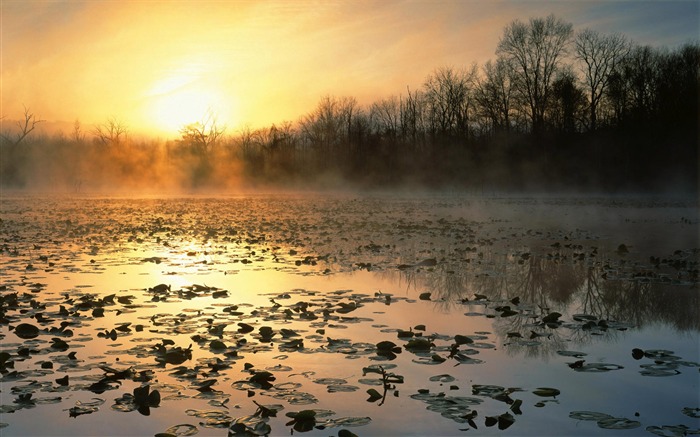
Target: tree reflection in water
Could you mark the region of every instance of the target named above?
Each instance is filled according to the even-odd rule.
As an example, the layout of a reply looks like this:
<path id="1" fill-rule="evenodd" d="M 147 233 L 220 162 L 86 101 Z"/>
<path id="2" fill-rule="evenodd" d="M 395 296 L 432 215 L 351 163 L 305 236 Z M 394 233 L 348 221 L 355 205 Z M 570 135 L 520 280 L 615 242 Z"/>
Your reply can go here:
<path id="1" fill-rule="evenodd" d="M 552 311 L 564 314 L 569 321 L 573 315 L 585 315 L 595 320 L 615 321 L 640 328 L 653 323 L 665 323 L 680 331 L 700 330 L 698 311 L 700 307 L 700 296 L 697 291 L 696 253 L 691 252 L 687 270 L 675 268 L 680 264 L 669 257 L 665 266 L 650 266 L 632 262 L 614 253 L 607 259 L 601 259 L 596 248 L 585 250 L 580 244 L 563 246 L 556 243 L 546 248 L 527 248 L 514 252 L 498 249 L 475 252 L 456 262 L 444 258 L 433 267 L 404 269 L 398 273 L 406 285 L 430 292 L 434 302 L 445 312 L 456 305 L 474 304 L 476 295 L 485 297 L 486 313 L 498 317 L 493 327 L 505 343 L 513 333 L 525 333 L 524 336 L 546 335 L 548 339 L 546 348 L 517 347 L 512 349 L 526 349 L 528 354 L 546 354 L 564 348 L 563 341 L 574 341 L 580 345 L 592 342 L 589 327 L 565 331 L 556 329 L 541 331 L 532 323 L 535 316 L 542 316 Z M 517 302 L 517 315 L 502 317 L 494 308 L 515 307 Z M 614 336 L 617 331 L 612 329 L 605 331 L 606 337 Z M 675 259 L 689 256 L 685 253 L 675 253 Z"/>

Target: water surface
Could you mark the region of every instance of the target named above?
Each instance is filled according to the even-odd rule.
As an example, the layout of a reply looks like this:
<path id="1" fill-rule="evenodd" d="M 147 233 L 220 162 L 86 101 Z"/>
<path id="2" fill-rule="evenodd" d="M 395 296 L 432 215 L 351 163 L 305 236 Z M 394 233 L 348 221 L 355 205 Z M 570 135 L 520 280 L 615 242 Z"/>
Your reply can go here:
<path id="1" fill-rule="evenodd" d="M 698 207 L 694 201 L 639 198 L 482 198 L 459 196 L 252 195 L 212 198 L 3 197 L 1 207 L 1 419 L 4 434 L 15 435 L 243 435 L 243 431 L 286 435 L 293 430 L 311 435 L 461 435 L 465 433 L 529 435 L 653 434 L 678 435 L 699 429 Z M 134 394 L 140 386 L 159 393 L 158 400 Z"/>

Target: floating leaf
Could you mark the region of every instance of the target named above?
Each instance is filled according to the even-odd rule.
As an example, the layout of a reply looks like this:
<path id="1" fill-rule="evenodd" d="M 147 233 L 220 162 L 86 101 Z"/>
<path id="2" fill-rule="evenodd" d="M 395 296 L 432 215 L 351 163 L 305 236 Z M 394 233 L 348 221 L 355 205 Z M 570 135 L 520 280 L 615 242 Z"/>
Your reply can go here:
<path id="1" fill-rule="evenodd" d="M 254 327 L 248 324 L 243 322 L 239 322 L 238 325 L 239 327 L 238 332 L 245 334 L 246 333 L 252 332 L 254 329 Z"/>
<path id="2" fill-rule="evenodd" d="M 394 343 L 390 341 L 382 341 L 376 344 L 376 346 L 378 351 L 395 351 L 397 348 L 400 353 L 400 348 Z"/>
<path id="3" fill-rule="evenodd" d="M 648 426 L 646 429 L 647 432 L 663 437 L 684 437 L 691 434 L 696 434 L 700 433 L 700 430 L 690 430 L 687 426 L 683 425 L 668 425 L 666 426 Z"/>
<path id="4" fill-rule="evenodd" d="M 632 355 L 635 360 L 638 360 L 644 357 L 645 353 L 644 354 L 644 350 L 638 348 L 634 348 L 632 351 Z"/>
<path id="5" fill-rule="evenodd" d="M 514 412 L 515 414 L 520 415 L 522 414 L 522 411 L 520 409 L 520 408 L 522 404 L 522 400 L 518 399 L 516 399 L 510 407 L 510 410 Z"/>
<path id="6" fill-rule="evenodd" d="M 209 347 L 214 350 L 219 350 L 226 349 L 227 347 L 225 343 L 219 340 L 214 340 L 210 342 Z"/>
<path id="7" fill-rule="evenodd" d="M 456 360 L 459 364 L 480 364 L 484 362 L 481 360 L 472 358 L 468 356 L 463 353 L 456 353 L 452 358 Z"/>
<path id="8" fill-rule="evenodd" d="M 218 381 L 215 379 L 210 379 L 201 382 L 197 384 L 196 390 L 202 392 L 209 392 L 213 391 L 212 386 Z"/>
<path id="9" fill-rule="evenodd" d="M 592 421 L 597 421 L 612 418 L 612 416 L 608 414 L 588 411 L 574 411 L 569 413 L 569 417 L 573 419 L 579 420 Z"/>
<path id="10" fill-rule="evenodd" d="M 552 312 L 545 316 L 541 320 L 545 323 L 557 323 L 559 318 L 563 315 L 562 314 L 557 312 Z"/>
<path id="11" fill-rule="evenodd" d="M 31 324 L 26 323 L 22 323 L 15 327 L 14 333 L 18 337 L 24 339 L 31 339 L 37 337 L 39 333 L 39 328 Z"/>
<path id="12" fill-rule="evenodd" d="M 541 397 L 555 397 L 559 395 L 560 394 L 560 390 L 554 388 L 550 388 L 542 387 L 543 388 L 538 388 L 534 390 L 533 391 L 533 395 L 534 394 Z"/>
<path id="13" fill-rule="evenodd" d="M 584 372 L 597 373 L 623 369 L 624 367 L 620 365 L 608 363 L 589 363 L 578 365 L 574 362 L 575 366 L 569 366 L 578 372 Z"/>
<path id="14" fill-rule="evenodd" d="M 641 426 L 641 422 L 631 420 L 626 418 L 619 418 L 611 417 L 598 420 L 597 423 L 600 428 L 609 429 L 632 429 L 637 428 Z"/>
<path id="15" fill-rule="evenodd" d="M 440 375 L 436 375 L 429 378 L 430 381 L 437 382 L 445 383 L 454 381 L 457 379 L 452 376 L 448 374 L 442 374 Z"/>
<path id="16" fill-rule="evenodd" d="M 229 437 L 242 436 L 262 436 L 269 435 L 272 429 L 265 419 L 257 416 L 244 416 L 234 419 L 231 423 L 228 434 Z"/>
<path id="17" fill-rule="evenodd" d="M 93 398 L 93 401 L 85 402 L 77 401 L 74 407 L 69 408 L 69 417 L 76 417 L 81 415 L 90 414 L 99 410 L 97 408 L 106 402 L 102 399 L 97 398 Z"/>
<path id="18" fill-rule="evenodd" d="M 370 396 L 367 400 L 367 402 L 374 402 L 378 400 L 383 398 L 383 396 L 375 389 L 371 388 L 367 390 L 367 392 Z"/>
<path id="19" fill-rule="evenodd" d="M 458 334 L 454 336 L 454 340 L 457 345 L 471 344 L 474 343 L 474 340 L 467 336 L 466 336 Z"/>
<path id="20" fill-rule="evenodd" d="M 405 339 L 409 338 L 414 337 L 415 334 L 411 331 L 399 330 L 397 334 L 397 337 L 401 339 Z"/>
<path id="21" fill-rule="evenodd" d="M 583 352 L 576 351 L 560 350 L 561 351 L 557 351 L 557 354 L 562 356 L 571 357 L 581 358 L 585 356 L 587 356 L 587 354 Z"/>
<path id="22" fill-rule="evenodd" d="M 474 384 L 472 387 L 472 394 L 477 395 L 483 395 L 491 397 L 498 394 L 505 392 L 505 388 L 500 386 L 492 385 L 486 385 Z"/>
<path id="23" fill-rule="evenodd" d="M 294 430 L 300 432 L 306 432 L 312 430 L 316 423 L 316 418 L 317 412 L 314 410 L 303 410 L 299 412 L 291 412 L 286 414 L 287 418 L 288 416 L 294 419 L 286 424 L 287 426 L 292 425 Z"/>
<path id="24" fill-rule="evenodd" d="M 517 311 L 513 310 L 509 307 L 500 307 L 501 309 L 496 308 L 498 309 L 497 310 L 501 311 L 500 316 L 504 318 L 510 317 L 519 314 Z"/>
<path id="25" fill-rule="evenodd" d="M 428 351 L 434 346 L 430 340 L 430 339 L 423 337 L 417 337 L 410 340 L 405 346 L 406 349 L 412 352 L 424 351 Z"/>
<path id="26" fill-rule="evenodd" d="M 437 354 L 433 354 L 432 356 L 431 354 L 431 360 L 435 362 L 440 363 L 446 361 L 446 358 L 443 357 Z"/>
<path id="27" fill-rule="evenodd" d="M 198 434 L 199 430 L 196 426 L 189 424 L 180 424 L 169 427 L 164 433 L 170 434 L 176 436 L 190 436 Z"/>
<path id="28" fill-rule="evenodd" d="M 510 427 L 515 421 L 514 417 L 510 414 L 509 413 L 506 413 L 499 415 L 497 420 L 498 422 L 498 426 L 499 430 L 504 430 Z"/>
<path id="29" fill-rule="evenodd" d="M 695 408 L 685 407 L 681 410 L 683 414 L 689 417 L 696 418 L 700 418 L 700 408 Z"/>

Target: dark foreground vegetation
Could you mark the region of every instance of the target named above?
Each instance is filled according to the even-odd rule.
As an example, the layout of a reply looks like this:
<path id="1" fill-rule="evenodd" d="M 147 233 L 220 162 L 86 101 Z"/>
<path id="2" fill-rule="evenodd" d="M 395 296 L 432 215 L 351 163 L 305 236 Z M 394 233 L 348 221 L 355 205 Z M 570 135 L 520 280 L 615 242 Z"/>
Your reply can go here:
<path id="1" fill-rule="evenodd" d="M 672 50 L 635 45 L 620 34 L 603 34 L 587 29 L 575 32 L 571 24 L 553 16 L 523 22 L 516 20 L 505 28 L 494 59 L 481 66 L 437 68 L 421 85 L 362 107 L 353 97 L 322 96 L 316 108 L 294 122 L 285 122 L 268 127 L 227 133 L 213 114 L 206 114 L 200 121 L 183 127 L 177 140 L 162 141 L 131 138 L 126 126 L 115 118 L 85 130 L 77 120 L 72 132 L 47 137 L 31 133 L 41 121 L 28 108 L 22 121 L 4 120 L 1 151 L 0 182 L 3 188 L 52 188 L 64 190 L 122 189 L 187 190 L 261 186 L 308 187 L 379 187 L 420 186 L 474 190 L 512 190 L 697 191 L 699 130 L 700 46 L 696 41 Z"/>

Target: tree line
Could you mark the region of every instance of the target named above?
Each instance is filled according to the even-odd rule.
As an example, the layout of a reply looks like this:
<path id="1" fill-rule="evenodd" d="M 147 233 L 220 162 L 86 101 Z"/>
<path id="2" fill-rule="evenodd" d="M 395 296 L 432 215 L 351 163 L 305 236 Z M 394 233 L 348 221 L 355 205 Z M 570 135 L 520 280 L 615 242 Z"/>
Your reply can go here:
<path id="1" fill-rule="evenodd" d="M 213 114 L 180 129 L 180 138 L 163 143 L 129 140 L 127 127 L 113 119 L 93 128 L 91 143 L 77 121 L 73 134 L 32 140 L 28 135 L 39 120 L 25 108 L 25 120 L 18 123 L 19 133 L 3 133 L 1 180 L 2 186 L 26 186 L 34 175 L 31 164 L 65 162 L 73 184 L 143 184 L 166 188 L 225 187 L 229 184 L 301 186 L 350 184 L 354 186 L 383 187 L 406 185 L 461 188 L 474 190 L 565 189 L 604 190 L 697 190 L 699 100 L 700 96 L 700 45 L 693 41 L 673 50 L 637 45 L 619 33 L 605 34 L 587 28 L 575 33 L 572 24 L 552 15 L 525 21 L 515 20 L 504 28 L 493 59 L 482 65 L 438 67 L 421 84 L 363 106 L 354 97 L 323 96 L 312 110 L 294 122 L 285 122 L 257 129 L 245 128 L 229 136 Z M 64 160 L 46 160 L 46 154 L 62 155 Z"/>

